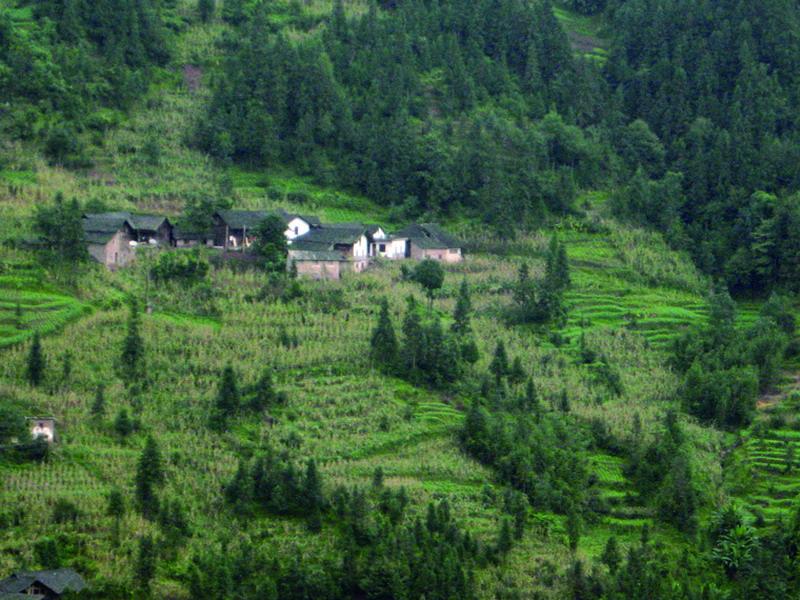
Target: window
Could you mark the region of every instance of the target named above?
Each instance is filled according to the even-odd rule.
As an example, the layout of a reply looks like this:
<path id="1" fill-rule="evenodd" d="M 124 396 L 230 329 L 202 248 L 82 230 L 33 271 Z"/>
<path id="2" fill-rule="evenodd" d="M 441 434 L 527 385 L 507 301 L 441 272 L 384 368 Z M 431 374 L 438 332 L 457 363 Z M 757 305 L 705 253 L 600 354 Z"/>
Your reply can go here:
<path id="1" fill-rule="evenodd" d="M 383 253 L 384 252 L 386 251 L 386 245 L 384 244 L 379 244 L 379 251 Z"/>
<path id="2" fill-rule="evenodd" d="M 460 250 L 461 249 L 455 248 L 451 248 L 447 251 L 451 254 L 458 254 Z"/>
<path id="3" fill-rule="evenodd" d="M 294 233 L 296 236 L 299 232 L 299 228 L 300 227 L 296 226 L 294 228 Z"/>

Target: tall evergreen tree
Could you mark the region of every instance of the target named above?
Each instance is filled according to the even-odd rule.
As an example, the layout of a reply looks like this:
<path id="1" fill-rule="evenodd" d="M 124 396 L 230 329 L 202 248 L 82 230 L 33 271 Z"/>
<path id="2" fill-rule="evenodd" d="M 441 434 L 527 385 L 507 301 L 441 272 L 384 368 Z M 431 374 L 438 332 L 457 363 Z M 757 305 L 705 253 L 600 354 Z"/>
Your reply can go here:
<path id="1" fill-rule="evenodd" d="M 461 283 L 453 315 L 454 321 L 452 325 L 452 331 L 457 335 L 468 335 L 471 331 L 471 316 L 472 304 L 469 286 L 465 277 Z"/>
<path id="2" fill-rule="evenodd" d="M 156 442 L 152 435 L 149 435 L 144 448 L 137 464 L 137 470 L 135 480 L 135 491 L 138 509 L 147 519 L 153 519 L 159 514 L 159 501 L 155 489 L 164 483 L 164 475 L 160 451 Z"/>
<path id="3" fill-rule="evenodd" d="M 134 298 L 130 301 L 129 315 L 127 326 L 127 332 L 123 342 L 119 363 L 119 371 L 121 379 L 129 389 L 140 390 L 145 387 L 146 372 L 144 343 L 140 333 L 140 319 L 138 303 Z"/>
<path id="4" fill-rule="evenodd" d="M 509 369 L 508 358 L 503 340 L 498 340 L 493 358 L 490 364 L 489 369 L 498 383 L 509 374 Z"/>
<path id="5" fill-rule="evenodd" d="M 224 369 L 221 376 L 218 388 L 217 395 L 212 411 L 210 423 L 213 428 L 219 431 L 224 429 L 228 419 L 234 416 L 238 413 L 240 406 L 240 398 L 236 376 L 232 366 L 229 363 Z"/>
<path id="6" fill-rule="evenodd" d="M 378 365 L 386 371 L 390 371 L 396 367 L 398 355 L 398 345 L 389 310 L 388 299 L 382 298 L 378 322 L 371 339 L 371 356 L 373 363 Z"/>
<path id="7" fill-rule="evenodd" d="M 46 361 L 42 350 L 40 334 L 36 331 L 33 338 L 29 352 L 27 362 L 26 377 L 31 386 L 35 387 L 40 385 L 43 382 L 46 368 Z"/>
<path id="8" fill-rule="evenodd" d="M 149 597 L 150 591 L 151 583 L 156 574 L 157 554 L 157 550 L 153 538 L 147 534 L 139 538 L 139 542 L 138 549 L 134 571 L 136 576 L 135 587 Z"/>

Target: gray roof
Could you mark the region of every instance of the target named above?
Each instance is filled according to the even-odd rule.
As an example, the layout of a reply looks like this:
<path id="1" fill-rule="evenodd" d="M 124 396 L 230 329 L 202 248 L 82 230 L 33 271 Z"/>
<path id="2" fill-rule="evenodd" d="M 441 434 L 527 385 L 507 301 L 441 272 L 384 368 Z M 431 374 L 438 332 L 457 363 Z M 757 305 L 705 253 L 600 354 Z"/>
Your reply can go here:
<path id="1" fill-rule="evenodd" d="M 88 213 L 83 215 L 83 226 L 88 238 L 91 243 L 104 243 L 123 227 L 126 221 L 135 231 L 157 231 L 164 222 L 171 224 L 167 216 L 146 214 L 136 215 L 128 212 L 116 211 L 118 212 Z M 100 241 L 92 242 L 92 236 Z M 104 234 L 91 236 L 90 234 Z"/>
<path id="2" fill-rule="evenodd" d="M 312 229 L 305 234 L 294 239 L 289 247 L 294 250 L 317 251 L 333 250 L 333 247 L 338 244 L 350 245 L 356 243 L 361 236 L 365 234 L 366 228 L 363 224 L 342 224 L 326 225 L 320 228 Z"/>
<path id="3" fill-rule="evenodd" d="M 61 569 L 37 571 L 21 571 L 13 574 L 0 582 L 0 594 L 18 594 L 26 590 L 35 583 L 41 584 L 56 594 L 61 594 L 66 591 L 80 591 L 86 587 L 85 581 L 77 572 L 70 568 L 61 568 Z"/>
<path id="4" fill-rule="evenodd" d="M 83 216 L 82 224 L 85 236 L 88 243 L 93 244 L 106 244 L 115 234 L 126 226 L 133 228 L 127 213 L 103 213 L 101 214 L 88 214 Z"/>
<path id="5" fill-rule="evenodd" d="M 322 224 L 318 217 L 314 216 L 305 216 L 287 212 L 280 208 L 273 211 L 265 210 L 221 210 L 216 213 L 223 222 L 233 229 L 251 229 L 257 227 L 268 215 L 276 215 L 282 219 L 287 224 L 293 219 L 298 217 L 304 220 L 313 227 L 318 227 Z"/>
<path id="6" fill-rule="evenodd" d="M 394 239 L 399 239 L 406 238 L 419 247 L 425 249 L 461 248 L 462 244 L 458 239 L 452 236 L 441 228 L 438 224 L 432 223 L 427 223 L 419 224 L 413 223 L 390 236 Z"/>

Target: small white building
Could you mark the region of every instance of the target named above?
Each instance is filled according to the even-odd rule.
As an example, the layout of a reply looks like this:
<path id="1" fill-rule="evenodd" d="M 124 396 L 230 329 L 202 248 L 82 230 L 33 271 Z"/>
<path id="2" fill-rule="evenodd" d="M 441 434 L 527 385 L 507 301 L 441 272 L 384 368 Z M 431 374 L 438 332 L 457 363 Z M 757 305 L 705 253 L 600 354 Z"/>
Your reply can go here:
<path id="1" fill-rule="evenodd" d="M 53 443 L 56 439 L 56 420 L 52 417 L 29 417 L 28 420 L 32 438 L 35 439 L 43 438 L 47 443 Z"/>

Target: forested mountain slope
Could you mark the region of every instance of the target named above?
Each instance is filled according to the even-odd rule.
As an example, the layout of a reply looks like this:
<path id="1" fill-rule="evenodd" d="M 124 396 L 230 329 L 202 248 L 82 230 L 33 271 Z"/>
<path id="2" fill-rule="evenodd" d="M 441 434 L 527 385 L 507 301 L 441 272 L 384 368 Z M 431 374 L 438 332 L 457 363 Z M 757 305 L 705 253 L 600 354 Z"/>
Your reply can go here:
<path id="1" fill-rule="evenodd" d="M 796 369 L 796 271 L 800 255 L 796 190 L 797 3 L 665 2 L 654 0 L 546 2 L 519 0 L 360 1 L 145 0 L 114 2 L 0 0 L 0 533 L 0 576 L 17 569 L 74 567 L 92 584 L 83 597 L 230 598 L 786 598 L 797 594 L 796 403 L 787 372 Z M 216 207 L 285 208 L 334 222 L 376 222 L 393 231 L 414 220 L 440 221 L 466 242 L 467 260 L 444 268 L 442 286 L 427 295 L 414 264 L 376 263 L 366 273 L 337 282 L 313 282 L 225 262 L 214 252 L 155 252 L 116 274 L 86 263 L 70 263 L 36 248 L 37 222 L 58 192 L 79 201 L 78 211 L 124 210 L 207 217 Z M 13 443 L 27 414 L 56 416 L 60 440 L 51 450 Z M 157 276 L 189 255 L 196 270 Z"/>

